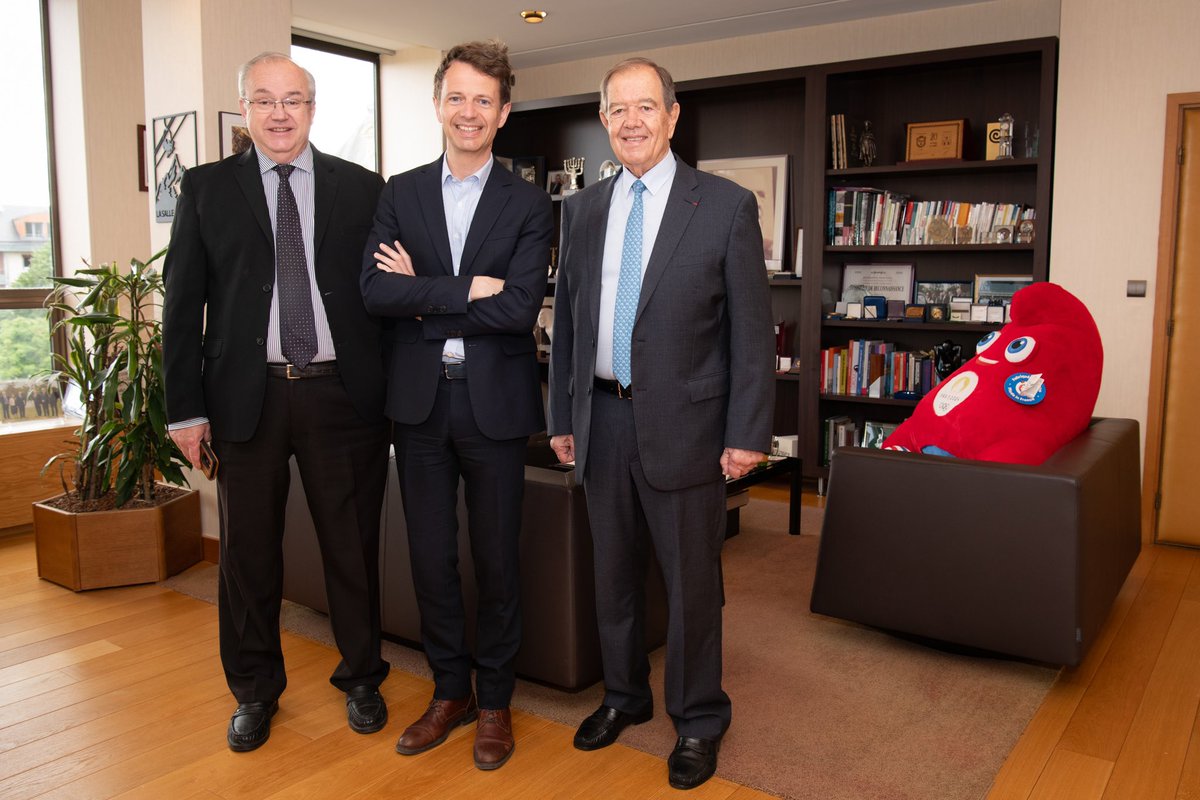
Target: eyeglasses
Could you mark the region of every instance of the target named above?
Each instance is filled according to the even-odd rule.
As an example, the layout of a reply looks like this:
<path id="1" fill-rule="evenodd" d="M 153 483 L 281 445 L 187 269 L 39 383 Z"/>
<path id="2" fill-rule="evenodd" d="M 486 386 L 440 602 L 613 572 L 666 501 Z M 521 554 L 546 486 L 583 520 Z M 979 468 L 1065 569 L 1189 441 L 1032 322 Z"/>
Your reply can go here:
<path id="1" fill-rule="evenodd" d="M 289 114 L 297 111 L 304 107 L 313 105 L 314 100 L 303 100 L 292 98 L 280 100 L 260 98 L 255 99 L 241 98 L 248 107 L 259 113 L 266 114 L 272 113 L 277 106 L 282 106 Z"/>

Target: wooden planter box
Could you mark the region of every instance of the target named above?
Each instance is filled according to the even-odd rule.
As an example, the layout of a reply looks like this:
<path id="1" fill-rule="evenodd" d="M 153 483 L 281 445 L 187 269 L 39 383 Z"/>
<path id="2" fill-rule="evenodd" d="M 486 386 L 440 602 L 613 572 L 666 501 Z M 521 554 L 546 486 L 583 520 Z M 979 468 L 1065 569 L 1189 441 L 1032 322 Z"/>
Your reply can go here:
<path id="1" fill-rule="evenodd" d="M 39 576 L 75 591 L 161 581 L 189 567 L 202 559 L 199 493 L 191 491 L 158 507 L 82 513 L 65 512 L 41 503 L 32 504 Z"/>

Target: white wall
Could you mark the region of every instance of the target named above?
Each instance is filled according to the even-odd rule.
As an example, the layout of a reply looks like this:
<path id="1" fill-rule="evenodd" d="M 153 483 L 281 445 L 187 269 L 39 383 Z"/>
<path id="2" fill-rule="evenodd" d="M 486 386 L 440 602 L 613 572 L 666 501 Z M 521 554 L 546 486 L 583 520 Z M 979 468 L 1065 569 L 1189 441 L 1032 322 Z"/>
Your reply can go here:
<path id="1" fill-rule="evenodd" d="M 1105 372 L 1097 414 L 1135 418 L 1145 427 L 1151 347 L 1167 94 L 1200 91 L 1200 3 L 1195 0 L 1159 0 L 1148 7 L 1117 0 L 1062 0 L 1062 12 L 1051 265 L 1051 276 L 1081 298 L 1096 317 L 1105 348 Z M 1146 298 L 1125 298 L 1127 279 L 1147 280 L 1149 288 Z"/>

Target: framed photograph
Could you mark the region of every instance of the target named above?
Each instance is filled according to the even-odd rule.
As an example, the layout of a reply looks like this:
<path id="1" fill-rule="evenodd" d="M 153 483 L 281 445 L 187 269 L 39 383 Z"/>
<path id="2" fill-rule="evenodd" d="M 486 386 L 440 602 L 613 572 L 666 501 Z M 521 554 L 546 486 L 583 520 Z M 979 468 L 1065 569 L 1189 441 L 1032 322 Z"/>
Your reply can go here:
<path id="1" fill-rule="evenodd" d="M 956 159 L 962 160 L 962 150 L 966 124 L 966 119 L 911 123 L 907 124 L 906 149 L 906 161 Z"/>
<path id="2" fill-rule="evenodd" d="M 231 155 L 243 153 L 250 148 L 252 144 L 246 122 L 241 114 L 233 112 L 218 112 L 219 124 L 219 157 L 223 159 Z"/>
<path id="3" fill-rule="evenodd" d="M 939 323 L 949 321 L 948 305 L 942 304 L 931 304 L 927 306 L 927 321 Z"/>
<path id="4" fill-rule="evenodd" d="M 1020 289 L 1032 283 L 1032 275 L 991 275 L 975 274 L 975 288 L 973 300 L 977 303 L 1001 305 L 1011 300 L 1012 296 Z"/>
<path id="5" fill-rule="evenodd" d="M 546 189 L 549 194 L 557 198 L 562 196 L 564 186 L 568 183 L 570 179 L 567 172 L 563 170 L 549 170 L 546 176 Z"/>
<path id="6" fill-rule="evenodd" d="M 908 304 L 905 308 L 905 313 L 904 322 L 924 322 L 926 313 L 926 306 L 919 304 Z"/>
<path id="7" fill-rule="evenodd" d="M 545 159 L 540 156 L 512 157 L 512 171 L 517 177 L 539 186 L 546 186 L 546 178 Z"/>
<path id="8" fill-rule="evenodd" d="M 149 192 L 149 187 L 147 182 L 146 133 L 146 125 L 142 124 L 137 124 L 137 146 L 138 168 L 138 189 L 142 192 Z"/>
<path id="9" fill-rule="evenodd" d="M 912 264 L 874 264 L 858 265 L 846 264 L 843 270 L 841 299 L 851 301 L 861 301 L 863 297 L 870 295 L 878 295 L 890 300 L 900 300 L 908 304 L 913 298 L 913 288 L 914 268 Z"/>
<path id="10" fill-rule="evenodd" d="M 784 224 L 786 208 L 788 177 L 788 155 L 701 160 L 696 165 L 698 169 L 727 178 L 753 193 L 758 203 L 760 224 L 764 243 L 764 259 L 768 270 L 777 271 L 782 269 L 784 251 L 786 240 Z"/>
<path id="11" fill-rule="evenodd" d="M 971 299 L 973 294 L 973 284 L 969 281 L 916 281 L 914 301 L 920 303 L 947 305 L 955 298 L 962 298 Z"/>

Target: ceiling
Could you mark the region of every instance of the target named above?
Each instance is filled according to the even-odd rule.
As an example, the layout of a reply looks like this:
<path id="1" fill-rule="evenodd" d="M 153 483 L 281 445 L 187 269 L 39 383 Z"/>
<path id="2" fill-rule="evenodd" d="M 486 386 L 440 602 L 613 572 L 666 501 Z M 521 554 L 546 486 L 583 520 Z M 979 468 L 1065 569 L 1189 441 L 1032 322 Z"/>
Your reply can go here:
<path id="1" fill-rule="evenodd" d="M 513 66 L 520 68 L 752 34 L 980 2 L 991 0 L 741 0 L 733 5 L 717 0 L 527 0 L 545 5 L 521 5 L 522 0 L 455 0 L 448 2 L 398 0 L 293 0 L 294 28 L 394 50 L 414 45 L 444 50 L 459 42 L 496 37 L 508 43 Z M 518 13 L 526 7 L 548 11 L 547 21 L 535 26 L 523 22 Z"/>

